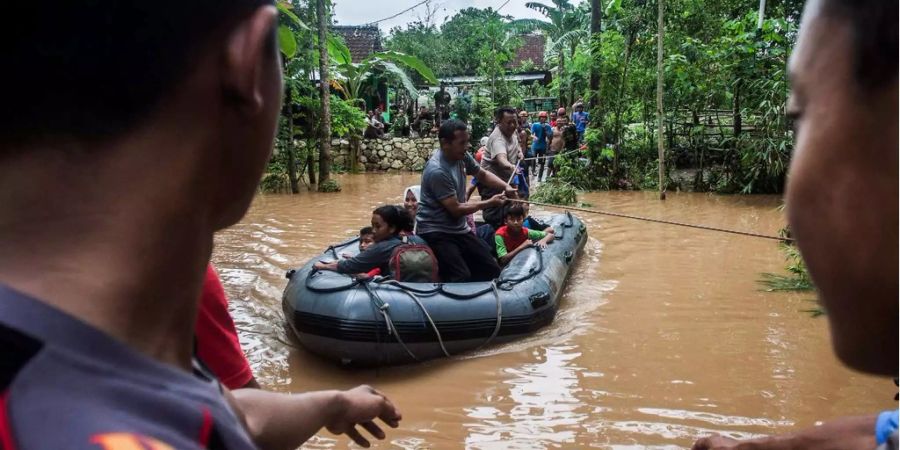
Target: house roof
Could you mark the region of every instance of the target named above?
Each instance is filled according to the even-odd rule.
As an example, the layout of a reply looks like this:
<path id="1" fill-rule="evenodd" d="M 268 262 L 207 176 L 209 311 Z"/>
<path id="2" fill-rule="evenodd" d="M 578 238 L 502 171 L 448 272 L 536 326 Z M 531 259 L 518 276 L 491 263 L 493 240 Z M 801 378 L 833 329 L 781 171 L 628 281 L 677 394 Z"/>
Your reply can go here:
<path id="1" fill-rule="evenodd" d="M 361 61 L 373 53 L 383 50 L 380 31 L 377 26 L 372 25 L 370 26 L 331 26 L 332 31 L 341 36 L 350 51 L 352 62 L 357 63 Z"/>
<path id="2" fill-rule="evenodd" d="M 534 64 L 534 68 L 540 70 L 544 68 L 545 36 L 538 34 L 523 35 L 523 43 L 517 50 L 515 56 L 510 64 L 510 68 L 520 68 L 524 62 L 531 60 Z"/>

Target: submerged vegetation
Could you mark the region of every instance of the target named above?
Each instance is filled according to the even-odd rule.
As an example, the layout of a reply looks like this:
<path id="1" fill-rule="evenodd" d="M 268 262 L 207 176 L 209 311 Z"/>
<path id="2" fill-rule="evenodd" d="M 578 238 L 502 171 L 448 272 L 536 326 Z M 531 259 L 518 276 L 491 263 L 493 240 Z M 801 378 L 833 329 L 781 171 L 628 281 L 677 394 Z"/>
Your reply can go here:
<path id="1" fill-rule="evenodd" d="M 530 195 L 529 200 L 540 203 L 544 203 L 558 205 L 571 205 L 576 203 L 577 199 L 577 191 L 574 186 L 564 181 L 551 179 L 539 185 Z"/>

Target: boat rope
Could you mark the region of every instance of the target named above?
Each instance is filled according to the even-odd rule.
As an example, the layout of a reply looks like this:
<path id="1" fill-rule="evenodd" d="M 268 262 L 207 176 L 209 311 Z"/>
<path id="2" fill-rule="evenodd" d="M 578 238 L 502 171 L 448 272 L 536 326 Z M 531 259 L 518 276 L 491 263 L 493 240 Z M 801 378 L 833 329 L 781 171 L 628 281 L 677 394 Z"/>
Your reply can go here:
<path id="1" fill-rule="evenodd" d="M 529 157 L 521 159 L 521 161 L 528 161 L 544 159 L 549 159 L 566 155 L 581 152 L 577 149 L 573 149 L 556 154 L 541 156 Z"/>
<path id="2" fill-rule="evenodd" d="M 609 211 L 590 209 L 570 206 L 566 206 L 516 199 L 510 199 L 508 201 L 546 207 L 615 217 L 624 218 L 648 222 L 665 224 L 685 227 L 733 234 L 775 240 L 783 242 L 794 242 L 793 238 L 769 235 L 758 233 L 697 224 L 687 223 L 627 214 Z"/>
<path id="3" fill-rule="evenodd" d="M 426 308 L 419 298 L 413 293 L 401 288 L 402 291 L 412 298 L 422 311 L 424 315 L 434 331 L 438 342 L 441 349 L 445 356 L 450 357 L 451 355 L 449 351 L 446 348 L 441 335 L 437 326 L 428 312 Z"/>
<path id="4" fill-rule="evenodd" d="M 382 316 L 384 318 L 389 335 L 393 335 L 401 346 L 414 361 L 418 362 L 419 360 L 415 355 L 408 347 L 402 339 L 394 324 L 389 312 L 389 304 L 382 301 L 376 292 L 372 290 L 368 283 L 364 282 L 362 284 L 368 293 L 374 305 Z"/>
<path id="5" fill-rule="evenodd" d="M 499 290 L 496 280 L 491 284 L 496 303 L 496 320 L 494 329 L 492 333 L 483 343 L 478 346 L 475 350 L 481 349 L 483 347 L 487 345 L 495 339 L 498 335 L 501 327 L 502 319 L 502 303 L 500 299 Z"/>

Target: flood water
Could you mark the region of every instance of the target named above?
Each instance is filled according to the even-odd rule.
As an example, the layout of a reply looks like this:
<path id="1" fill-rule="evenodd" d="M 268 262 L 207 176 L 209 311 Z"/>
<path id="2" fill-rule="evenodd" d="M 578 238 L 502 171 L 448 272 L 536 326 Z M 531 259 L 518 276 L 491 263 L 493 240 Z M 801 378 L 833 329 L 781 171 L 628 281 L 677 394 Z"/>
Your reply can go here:
<path id="1" fill-rule="evenodd" d="M 330 244 L 351 236 L 367 223 L 374 206 L 399 202 L 404 186 L 418 184 L 419 174 L 340 175 L 343 192 L 337 194 L 259 195 L 243 222 L 218 234 L 213 259 L 225 284 L 242 342 L 259 381 L 269 389 L 294 392 L 372 384 L 387 393 L 401 408 L 405 420 L 377 448 L 495 449 L 594 448 L 688 448 L 696 437 L 714 432 L 740 437 L 784 432 L 841 415 L 864 414 L 895 407 L 893 382 L 857 374 L 841 366 L 830 351 L 826 318 L 813 318 L 806 311 L 814 306 L 812 293 L 763 293 L 756 282 L 761 272 L 783 272 L 784 257 L 774 241 L 581 213 L 591 236 L 568 284 L 555 322 L 534 336 L 521 341 L 454 358 L 405 367 L 351 371 L 320 360 L 291 344 L 284 331 L 280 302 L 286 270 L 301 265 Z M 598 209 L 774 234 L 785 224 L 777 196 L 722 197 L 703 194 L 671 193 L 664 203 L 649 192 L 605 192 L 585 194 L 580 199 Z M 347 448 L 349 439 L 322 432 L 306 448 Z"/>

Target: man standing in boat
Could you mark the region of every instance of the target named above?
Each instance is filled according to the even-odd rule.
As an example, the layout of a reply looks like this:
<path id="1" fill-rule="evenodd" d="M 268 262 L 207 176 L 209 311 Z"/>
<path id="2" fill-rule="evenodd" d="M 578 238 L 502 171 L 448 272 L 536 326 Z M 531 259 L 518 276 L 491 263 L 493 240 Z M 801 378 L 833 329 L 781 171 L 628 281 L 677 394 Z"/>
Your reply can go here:
<path id="1" fill-rule="evenodd" d="M 523 156 L 517 133 L 518 127 L 518 122 L 515 109 L 508 107 L 501 107 L 495 113 L 495 118 L 497 125 L 489 136 L 481 163 L 481 168 L 503 180 L 511 180 L 513 174 L 519 167 L 519 163 Z M 504 221 L 503 212 L 503 203 L 484 209 L 483 214 L 484 221 L 489 224 L 495 229 L 501 227 Z M 503 193 L 503 188 L 496 188 L 479 183 L 478 187 L 479 193 L 484 200 Z"/>
<path id="2" fill-rule="evenodd" d="M 440 146 L 426 164 L 423 171 L 417 219 L 417 232 L 430 246 L 438 261 L 440 278 L 445 282 L 488 281 L 499 277 L 500 267 L 487 246 L 472 233 L 466 221 L 466 216 L 484 209 L 502 207 L 507 195 L 514 195 L 517 190 L 489 171 L 482 170 L 467 150 L 469 135 L 465 122 L 450 118 L 442 124 L 438 134 Z M 473 175 L 479 184 L 495 190 L 500 194 L 486 200 L 466 202 L 466 175 Z"/>

